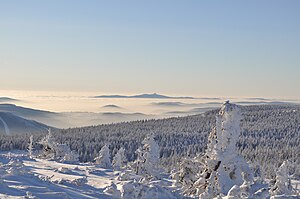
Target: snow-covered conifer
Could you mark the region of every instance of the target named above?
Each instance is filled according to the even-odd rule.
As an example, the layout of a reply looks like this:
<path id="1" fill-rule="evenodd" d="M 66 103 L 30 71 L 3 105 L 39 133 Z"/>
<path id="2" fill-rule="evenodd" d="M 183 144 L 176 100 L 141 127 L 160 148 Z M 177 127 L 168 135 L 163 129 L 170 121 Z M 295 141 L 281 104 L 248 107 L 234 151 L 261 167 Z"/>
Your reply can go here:
<path id="1" fill-rule="evenodd" d="M 51 129 L 50 130 L 49 128 L 48 133 L 39 143 L 40 144 L 43 146 L 42 152 L 38 155 L 39 158 L 48 159 L 50 160 L 55 159 L 56 155 L 55 149 L 57 148 L 57 144 L 58 144 L 55 140 L 52 134 Z"/>
<path id="2" fill-rule="evenodd" d="M 201 198 L 214 198 L 214 197 L 227 195 L 230 189 L 230 197 L 234 193 L 243 193 L 244 195 L 251 194 L 257 190 L 260 186 L 256 186 L 256 189 L 249 191 L 252 193 L 245 192 L 250 183 L 252 187 L 253 181 L 253 174 L 247 162 L 241 157 L 237 153 L 235 149 L 240 133 L 240 122 L 241 116 L 240 109 L 237 105 L 229 103 L 229 101 L 226 101 L 221 108 L 216 118 L 216 126 L 209 136 L 208 147 L 205 155 L 204 156 L 204 165 L 199 180 L 195 184 Z M 245 183 L 243 187 L 238 187 Z M 204 192 L 201 191 L 205 188 Z"/>
<path id="3" fill-rule="evenodd" d="M 198 179 L 198 174 L 201 166 L 202 166 L 199 158 L 198 156 L 194 158 L 188 158 L 190 157 L 185 158 L 180 161 L 178 166 L 178 170 L 176 170 L 171 173 L 171 177 L 175 180 L 175 185 L 181 185 L 183 193 L 186 195 L 192 196 L 196 196 L 197 190 L 192 188 Z"/>
<path id="4" fill-rule="evenodd" d="M 272 195 L 284 195 L 282 194 L 288 195 L 292 195 L 293 193 L 293 189 L 291 184 L 291 180 L 289 177 L 288 166 L 289 168 L 289 163 L 288 161 L 284 161 L 278 169 L 277 172 L 275 184 L 271 192 Z"/>
<path id="5" fill-rule="evenodd" d="M 142 148 L 138 148 L 136 151 L 137 157 L 133 164 L 134 169 L 136 174 L 139 175 L 143 174 L 145 173 L 145 169 L 144 165 L 145 163 L 144 150 L 143 152 Z"/>
<path id="6" fill-rule="evenodd" d="M 30 139 L 28 146 L 28 150 L 29 156 L 31 159 L 33 156 L 33 148 L 34 150 L 33 143 L 33 134 L 32 136 L 31 134 Z"/>
<path id="7" fill-rule="evenodd" d="M 152 176 L 156 176 L 158 175 L 159 161 L 159 147 L 154 138 L 153 134 L 151 134 L 145 138 L 143 142 L 143 150 L 145 151 L 144 156 L 145 154 L 145 168 L 148 174 Z"/>
<path id="8" fill-rule="evenodd" d="M 79 157 L 78 153 L 75 153 L 77 152 L 71 150 L 69 146 L 65 144 L 59 144 L 56 150 L 56 153 L 59 158 L 60 156 L 60 160 L 63 162 L 77 162 L 79 161 Z"/>
<path id="9" fill-rule="evenodd" d="M 114 157 L 112 162 L 114 169 L 119 170 L 123 167 L 127 160 L 126 161 L 125 150 L 122 146 L 118 151 Z"/>
<path id="10" fill-rule="evenodd" d="M 149 177 L 158 177 L 159 163 L 159 147 L 157 143 L 155 142 L 153 134 L 149 134 L 142 142 L 143 146 L 142 147 L 137 149 L 136 154 L 137 152 L 137 158 L 134 165 L 135 165 L 136 174 L 142 175 L 146 175 Z"/>
<path id="11" fill-rule="evenodd" d="M 76 162 L 79 160 L 79 156 L 76 152 L 72 151 L 71 150 L 69 146 L 65 144 L 61 144 L 57 143 L 55 139 L 52 134 L 51 130 L 49 128 L 48 134 L 39 142 L 43 147 L 42 152 L 37 156 L 40 158 L 52 160 L 56 160 L 64 162 Z"/>
<path id="12" fill-rule="evenodd" d="M 108 146 L 105 144 L 101 149 L 98 156 L 95 159 L 96 164 L 101 167 L 103 168 L 110 169 L 112 168 L 110 157 L 110 152 Z"/>

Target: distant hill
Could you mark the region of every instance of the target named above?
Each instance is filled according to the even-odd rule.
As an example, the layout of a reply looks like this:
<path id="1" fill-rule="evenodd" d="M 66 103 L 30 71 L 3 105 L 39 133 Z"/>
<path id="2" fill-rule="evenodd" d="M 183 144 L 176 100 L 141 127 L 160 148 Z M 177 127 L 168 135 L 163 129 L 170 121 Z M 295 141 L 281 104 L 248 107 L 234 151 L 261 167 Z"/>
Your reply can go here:
<path id="1" fill-rule="evenodd" d="M 98 113 L 101 114 L 104 116 L 111 117 L 116 117 L 117 120 L 119 117 L 128 118 L 133 117 L 137 117 L 138 120 L 138 117 L 145 116 L 146 116 L 145 114 L 141 113 L 130 113 L 114 112 L 106 112 L 102 113 Z"/>
<path id="2" fill-rule="evenodd" d="M 94 98 L 133 98 L 138 99 L 136 98 L 147 99 L 196 99 L 192 97 L 177 97 L 161 95 L 156 93 L 152 93 L 154 94 L 144 94 L 128 96 L 124 95 L 106 95 L 94 96 Z"/>
<path id="3" fill-rule="evenodd" d="M 35 109 L 19 106 L 12 104 L 7 104 L 0 104 L 0 112 L 5 112 L 10 113 L 28 120 L 32 120 L 46 124 L 50 126 L 59 128 L 68 126 L 68 121 L 59 113 L 42 110 Z M 63 124 L 67 125 L 65 126 L 61 125 Z"/>
<path id="4" fill-rule="evenodd" d="M 17 106 L 14 104 L 0 104 L 0 111 L 5 112 L 9 112 L 21 117 L 39 117 L 47 115 L 49 118 L 49 116 L 53 116 L 57 114 L 57 113 L 52 112 L 48 111 L 34 109 L 22 107 L 21 106 Z"/>
<path id="5" fill-rule="evenodd" d="M 103 106 L 100 108 L 109 109 L 122 109 L 122 107 L 112 104 L 110 104 L 108 105 Z"/>
<path id="6" fill-rule="evenodd" d="M 183 106 L 187 105 L 187 104 L 180 102 L 152 102 L 151 105 L 159 106 L 168 107 L 174 107 Z"/>
<path id="7" fill-rule="evenodd" d="M 114 110 L 121 110 L 123 108 L 112 105 L 107 106 L 105 112 L 93 113 L 95 112 L 53 112 L 42 110 L 33 109 L 14 105 L 15 104 L 0 104 L 0 112 L 4 112 L 13 114 L 22 118 L 29 120 L 33 120 L 53 127 L 60 128 L 78 127 L 82 126 L 93 125 L 116 122 L 131 121 L 135 120 L 144 119 L 155 118 L 151 115 L 145 115 L 141 113 L 124 112 L 116 111 Z"/>
<path id="8" fill-rule="evenodd" d="M 50 127 L 44 124 L 37 122 L 33 120 L 28 120 L 8 112 L 0 112 L 0 134 L 4 134 L 8 135 L 17 134 L 32 133 L 36 133 L 47 132 L 47 131 Z"/>
<path id="9" fill-rule="evenodd" d="M 0 102 L 8 102 L 19 101 L 17 99 L 6 97 L 0 97 Z"/>

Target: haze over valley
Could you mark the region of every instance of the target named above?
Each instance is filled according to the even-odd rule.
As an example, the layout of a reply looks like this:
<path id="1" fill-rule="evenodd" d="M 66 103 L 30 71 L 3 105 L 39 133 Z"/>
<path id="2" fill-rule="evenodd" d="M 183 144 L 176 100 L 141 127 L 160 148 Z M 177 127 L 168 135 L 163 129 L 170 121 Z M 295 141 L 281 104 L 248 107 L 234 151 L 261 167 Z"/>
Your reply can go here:
<path id="1" fill-rule="evenodd" d="M 254 105 L 265 104 L 298 103 L 297 99 L 273 99 L 252 97 L 238 98 L 206 97 L 191 96 L 187 97 L 162 95 L 154 93 L 152 94 L 141 94 L 128 96 L 126 95 L 105 95 L 94 97 L 93 93 L 68 93 L 54 92 L 50 93 L 42 92 L 26 92 L 18 91 L 10 92 L 0 91 L 3 96 L 9 95 L 9 97 L 1 97 L 0 112 L 8 112 L 25 119 L 32 120 L 48 125 L 55 128 L 65 128 L 86 126 L 110 123 L 148 119 L 154 119 L 192 115 L 199 114 L 215 109 L 221 105 L 226 99 L 241 105 Z"/>

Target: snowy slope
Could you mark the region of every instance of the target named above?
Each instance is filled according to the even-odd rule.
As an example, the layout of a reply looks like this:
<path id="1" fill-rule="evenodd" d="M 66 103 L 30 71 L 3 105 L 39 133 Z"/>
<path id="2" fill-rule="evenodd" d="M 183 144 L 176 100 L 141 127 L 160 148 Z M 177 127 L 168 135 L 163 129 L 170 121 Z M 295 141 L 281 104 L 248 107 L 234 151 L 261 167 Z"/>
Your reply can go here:
<path id="1" fill-rule="evenodd" d="M 5 135 L 16 134 L 29 133 L 46 132 L 48 128 L 49 130 L 49 126 L 43 124 L 32 120 L 28 120 L 21 117 L 15 115 L 11 113 L 4 112 L 0 112 L 0 134 L 7 134 Z"/>

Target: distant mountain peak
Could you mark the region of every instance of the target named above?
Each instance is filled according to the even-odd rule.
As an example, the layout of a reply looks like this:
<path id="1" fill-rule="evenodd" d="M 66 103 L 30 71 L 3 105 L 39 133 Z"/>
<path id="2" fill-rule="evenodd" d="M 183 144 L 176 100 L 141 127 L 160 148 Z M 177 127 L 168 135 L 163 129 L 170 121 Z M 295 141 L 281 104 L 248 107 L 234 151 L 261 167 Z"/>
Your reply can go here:
<path id="1" fill-rule="evenodd" d="M 157 93 L 148 94 L 146 93 L 147 94 L 130 95 L 106 95 L 94 96 L 94 98 L 127 98 L 144 99 L 196 99 L 192 97 L 178 97 L 162 95 Z"/>

